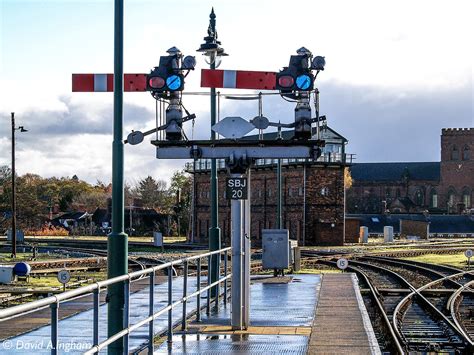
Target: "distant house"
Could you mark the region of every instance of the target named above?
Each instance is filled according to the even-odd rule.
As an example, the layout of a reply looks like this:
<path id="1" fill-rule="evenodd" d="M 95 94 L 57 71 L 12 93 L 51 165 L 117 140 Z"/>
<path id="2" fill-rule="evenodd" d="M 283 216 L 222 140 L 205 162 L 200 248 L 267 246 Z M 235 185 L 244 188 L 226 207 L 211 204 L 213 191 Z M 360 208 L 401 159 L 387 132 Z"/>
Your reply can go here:
<path id="1" fill-rule="evenodd" d="M 88 212 L 82 211 L 76 212 L 68 212 L 56 217 L 51 220 L 51 224 L 56 227 L 61 227 L 66 229 L 70 231 L 71 229 L 75 228 L 88 226 L 90 223 L 90 216 L 91 216 Z"/>
<path id="2" fill-rule="evenodd" d="M 132 227 L 132 232 L 137 230 L 140 234 L 145 233 L 150 233 L 154 231 L 160 231 L 168 235 L 168 231 L 170 223 L 170 215 L 157 212 L 154 208 L 135 207 L 126 207 L 124 213 L 124 227 L 130 234 L 130 224 Z M 111 230 L 111 219 L 112 215 L 110 205 L 108 209 L 97 208 L 92 216 L 92 220 L 99 230 L 100 234 L 108 234 Z"/>

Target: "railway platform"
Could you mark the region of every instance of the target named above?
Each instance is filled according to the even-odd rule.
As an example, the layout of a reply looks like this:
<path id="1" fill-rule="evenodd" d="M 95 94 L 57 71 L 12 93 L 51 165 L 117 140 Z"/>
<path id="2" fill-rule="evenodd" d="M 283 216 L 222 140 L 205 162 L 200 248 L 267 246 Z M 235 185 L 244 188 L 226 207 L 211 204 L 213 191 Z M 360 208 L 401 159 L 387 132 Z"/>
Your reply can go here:
<path id="1" fill-rule="evenodd" d="M 360 294 L 355 274 L 344 273 L 342 274 L 306 275 L 295 275 L 290 282 L 274 283 L 254 282 L 251 289 L 251 326 L 245 331 L 232 330 L 229 324 L 230 312 L 228 308 L 218 313 L 214 313 L 203 319 L 201 323 L 192 322 L 186 333 L 176 334 L 171 344 L 163 343 L 156 349 L 155 354 L 208 354 L 231 353 L 262 354 L 380 354 L 380 350 Z"/>
<path id="2" fill-rule="evenodd" d="M 308 354 L 381 354 L 372 326 L 359 290 L 357 278 L 354 273 L 343 273 L 339 274 L 325 274 L 322 279 L 319 296 L 311 332 L 308 349 Z"/>
<path id="3" fill-rule="evenodd" d="M 309 274 L 298 274 L 283 278 L 275 278 L 261 275 L 252 278 L 251 297 L 250 327 L 244 331 L 232 330 L 230 326 L 230 303 L 221 302 L 217 310 L 214 305 L 209 313 L 202 312 L 200 323 L 191 317 L 185 331 L 180 330 L 180 307 L 173 314 L 173 324 L 177 325 L 173 333 L 172 342 L 168 343 L 165 337 L 158 338 L 154 348 L 155 354 L 200 354 L 239 353 L 262 354 L 280 353 L 293 354 L 376 354 L 380 352 L 357 285 L 357 279 L 353 273 L 319 275 Z M 89 347 L 93 335 L 90 325 L 92 310 L 83 305 L 85 299 L 73 304 L 77 314 L 65 304 L 62 309 L 71 314 L 64 314 L 65 318 L 59 321 L 59 343 L 70 347 L 68 354 L 83 353 L 83 349 L 77 348 L 76 344 L 86 344 L 85 348 Z M 36 329 L 4 340 L 0 345 L 0 352 L 6 354 L 21 354 L 31 350 L 38 354 L 49 354 L 48 340 L 52 329 L 48 324 Z M 136 290 L 131 296 L 130 319 L 133 324 L 147 313 L 148 294 L 138 286 Z M 146 354 L 147 326 L 138 329 L 129 340 L 131 353 Z M 160 280 L 155 289 L 155 303 L 166 304 L 166 282 Z M 167 327 L 166 314 L 155 319 L 155 332 L 163 335 Z M 180 277 L 174 281 L 173 298 L 178 298 L 182 292 Z M 100 324 L 106 324 L 106 304 L 100 307 Z M 196 311 L 196 302 L 191 300 L 188 304 L 189 315 Z M 100 339 L 106 339 L 106 326 L 101 326 L 99 330 Z M 191 284 L 196 285 L 196 279 L 190 278 Z M 27 319 L 19 319 L 20 323 Z M 16 328 L 10 324 L 12 330 Z"/>

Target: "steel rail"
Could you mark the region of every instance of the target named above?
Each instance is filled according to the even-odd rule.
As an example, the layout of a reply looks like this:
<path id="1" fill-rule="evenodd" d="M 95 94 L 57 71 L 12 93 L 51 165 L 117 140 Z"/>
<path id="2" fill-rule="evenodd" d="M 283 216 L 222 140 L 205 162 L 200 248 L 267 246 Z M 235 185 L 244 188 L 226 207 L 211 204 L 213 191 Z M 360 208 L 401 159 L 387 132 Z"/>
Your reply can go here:
<path id="1" fill-rule="evenodd" d="M 395 309 L 393 316 L 393 324 L 396 329 L 398 329 L 398 319 L 397 315 L 401 313 L 401 308 L 411 299 L 415 296 L 419 297 L 430 308 L 459 335 L 461 336 L 468 345 L 472 347 L 474 344 L 472 340 L 468 337 L 466 337 L 465 333 L 455 324 L 450 320 L 436 307 L 427 299 L 421 294 L 422 291 L 429 288 L 434 285 L 452 278 L 457 277 L 463 276 L 466 274 L 474 272 L 474 271 L 468 271 L 464 272 L 461 272 L 453 275 L 449 275 L 437 280 L 432 281 L 415 290 L 401 300 Z"/>
<path id="2" fill-rule="evenodd" d="M 468 333 L 462 324 L 461 320 L 459 319 L 456 311 L 459 306 L 456 308 L 457 300 L 462 293 L 464 291 L 469 288 L 469 291 L 473 292 L 473 291 L 470 287 L 474 284 L 474 280 L 467 283 L 454 292 L 448 300 L 448 304 L 447 307 L 450 313 L 454 323 L 457 325 L 460 330 L 464 333 L 467 338 L 472 339 L 471 335 Z"/>

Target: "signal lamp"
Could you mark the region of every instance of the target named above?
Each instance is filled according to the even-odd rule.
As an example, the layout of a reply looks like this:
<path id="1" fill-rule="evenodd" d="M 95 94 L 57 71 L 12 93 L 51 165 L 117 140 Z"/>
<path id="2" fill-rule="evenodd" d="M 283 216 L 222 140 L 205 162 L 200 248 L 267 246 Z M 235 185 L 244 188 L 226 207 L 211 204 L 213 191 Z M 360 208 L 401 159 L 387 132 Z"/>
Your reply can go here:
<path id="1" fill-rule="evenodd" d="M 294 84 L 294 79 L 292 76 L 288 75 L 285 75 L 278 78 L 278 85 L 283 88 L 287 88 L 290 89 Z"/>
<path id="2" fill-rule="evenodd" d="M 150 88 L 155 89 L 159 89 L 163 88 L 165 84 L 165 80 L 161 77 L 151 77 L 148 82 Z"/>

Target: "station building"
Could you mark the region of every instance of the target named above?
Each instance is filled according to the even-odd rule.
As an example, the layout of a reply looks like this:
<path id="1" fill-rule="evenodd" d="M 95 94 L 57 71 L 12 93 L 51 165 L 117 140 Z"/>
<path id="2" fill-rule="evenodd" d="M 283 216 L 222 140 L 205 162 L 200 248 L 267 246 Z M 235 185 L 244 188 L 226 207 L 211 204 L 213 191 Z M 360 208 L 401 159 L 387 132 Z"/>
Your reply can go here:
<path id="1" fill-rule="evenodd" d="M 320 157 L 315 161 L 308 159 L 282 159 L 282 223 L 284 228 L 289 230 L 290 238 L 297 239 L 300 245 L 344 245 L 345 171 L 353 157 L 345 151 L 347 139 L 324 124 L 320 130 L 320 138 L 325 140 L 326 144 Z M 251 239 L 253 245 L 260 245 L 262 229 L 277 228 L 277 160 L 267 159 L 258 159 L 250 170 L 251 226 Z M 187 165 L 187 171 L 194 175 L 193 229 L 195 242 L 207 243 L 210 224 L 210 160 L 198 160 Z M 219 223 L 223 243 L 230 246 L 231 224 L 230 218 L 231 214 L 230 202 L 225 195 L 225 180 L 228 175 L 224 160 L 218 160 L 218 203 Z M 271 140 L 276 138 L 276 133 L 264 134 L 263 139 Z M 283 131 L 283 139 L 291 139 L 293 131 Z M 312 138 L 317 139 L 315 130 Z"/>
<path id="2" fill-rule="evenodd" d="M 454 214 L 469 213 L 472 208 L 472 202 L 474 186 L 474 128 L 449 128 L 441 130 L 441 162 L 407 162 L 385 163 L 354 163 L 350 168 L 353 185 L 347 192 L 347 212 L 357 214 L 366 213 L 407 213 Z"/>

